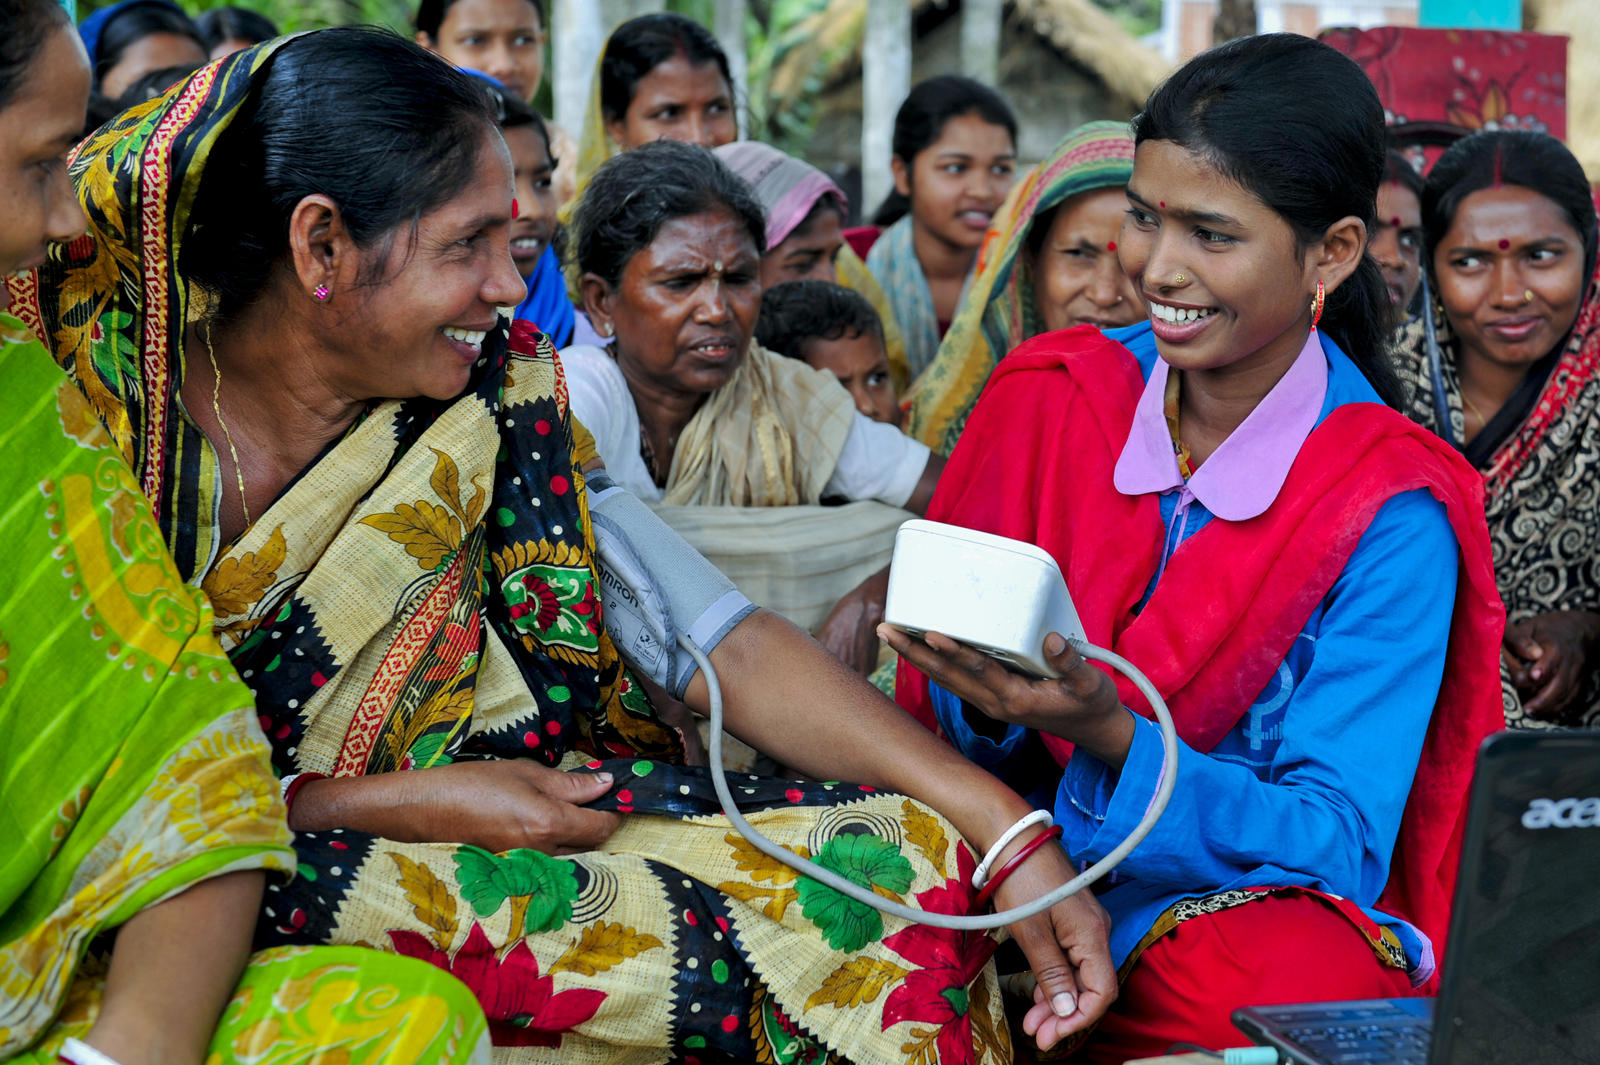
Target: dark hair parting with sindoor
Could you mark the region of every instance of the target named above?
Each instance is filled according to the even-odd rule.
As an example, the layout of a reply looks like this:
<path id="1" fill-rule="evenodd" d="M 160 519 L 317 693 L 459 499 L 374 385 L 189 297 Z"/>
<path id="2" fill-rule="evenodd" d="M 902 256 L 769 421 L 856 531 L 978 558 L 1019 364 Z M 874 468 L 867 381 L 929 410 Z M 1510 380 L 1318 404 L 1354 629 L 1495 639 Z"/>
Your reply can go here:
<path id="1" fill-rule="evenodd" d="M 758 256 L 765 245 L 765 214 L 748 186 L 706 147 L 659 140 L 611 158 L 596 171 L 582 198 L 574 223 L 573 241 L 580 271 L 597 275 L 615 289 L 630 259 L 653 242 L 663 226 L 674 220 L 720 209 L 729 211 L 746 227 Z"/>
<path id="2" fill-rule="evenodd" d="M 425 34 L 433 43 L 438 43 L 439 33 L 446 15 L 458 0 L 421 0 L 413 22 L 416 29 Z M 534 9 L 541 29 L 547 26 L 543 0 L 523 0 Z"/>
<path id="3" fill-rule="evenodd" d="M 1420 204 L 1424 186 L 1424 177 L 1399 150 L 1392 147 L 1387 151 L 1383 179 L 1384 184 L 1395 183 L 1409 191 L 1418 198 Z"/>
<path id="4" fill-rule="evenodd" d="M 1385 169 L 1386 141 L 1383 109 L 1373 84 L 1355 62 L 1331 47 L 1299 34 L 1273 33 L 1238 39 L 1197 55 L 1156 89 L 1131 124 L 1136 143 L 1167 141 L 1195 153 L 1275 211 L 1290 226 L 1302 248 L 1318 240 L 1338 220 L 1351 215 L 1363 221 L 1369 235 L 1375 232 L 1376 193 Z M 1401 392 L 1389 359 L 1393 313 L 1379 266 L 1366 253 L 1355 271 L 1329 295 L 1319 326 L 1351 357 L 1386 404 L 1398 406 Z"/>
<path id="5" fill-rule="evenodd" d="M 948 121 L 967 115 L 975 115 L 987 123 L 1005 128 L 1014 145 L 1017 137 L 1017 120 L 1005 99 L 994 89 L 970 78 L 958 75 L 939 75 L 915 84 L 897 111 L 892 136 L 892 153 L 910 170 L 916 156 L 939 140 Z M 873 214 L 873 224 L 882 227 L 892 225 L 911 209 L 910 199 L 893 189 Z"/>
<path id="6" fill-rule="evenodd" d="M 182 273 L 218 299 L 218 315 L 229 317 L 259 298 L 275 268 L 287 257 L 289 224 L 295 207 L 308 195 L 323 194 L 337 204 L 343 223 L 359 247 L 387 251 L 393 233 L 455 197 L 471 181 L 486 135 L 497 130 L 485 96 L 470 78 L 428 51 L 388 31 L 367 27 L 341 27 L 312 32 L 280 46 L 227 130 L 220 135 L 202 179 L 180 255 Z"/>
<path id="7" fill-rule="evenodd" d="M 638 83 L 658 66 L 680 55 L 693 67 L 712 62 L 717 68 L 733 98 L 733 83 L 727 58 L 719 42 L 704 26 L 682 15 L 668 12 L 638 16 L 618 26 L 607 41 L 600 68 L 601 87 L 600 100 L 603 116 L 610 121 L 620 121 L 631 105 Z"/>
<path id="8" fill-rule="evenodd" d="M 1423 223 L 1431 271 L 1433 253 L 1451 226 L 1462 201 L 1472 193 L 1499 186 L 1519 186 L 1538 193 L 1556 204 L 1582 241 L 1585 257 L 1584 282 L 1586 287 L 1595 271 L 1597 250 L 1596 209 L 1585 171 L 1569 149 L 1556 138 L 1534 131 L 1479 131 L 1453 144 L 1437 161 L 1429 174 L 1421 198 Z"/>
<path id="9" fill-rule="evenodd" d="M 831 341 L 868 335 L 883 341 L 881 318 L 863 295 L 833 282 L 810 279 L 778 284 L 764 293 L 755 334 L 759 343 L 772 352 L 799 359 L 805 358 L 807 345 L 815 340 Z"/>
<path id="10" fill-rule="evenodd" d="M 8 106 L 17 95 L 28 67 L 39 54 L 50 34 L 58 30 L 71 30 L 71 22 L 57 0 L 6 0 L 0 7 L 0 108 Z"/>

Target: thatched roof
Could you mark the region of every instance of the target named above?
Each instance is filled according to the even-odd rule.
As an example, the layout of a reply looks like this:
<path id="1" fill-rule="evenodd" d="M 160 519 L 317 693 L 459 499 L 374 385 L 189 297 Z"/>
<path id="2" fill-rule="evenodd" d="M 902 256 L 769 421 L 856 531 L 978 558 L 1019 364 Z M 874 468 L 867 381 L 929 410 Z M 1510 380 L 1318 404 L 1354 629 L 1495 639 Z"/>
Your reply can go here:
<path id="1" fill-rule="evenodd" d="M 1545 33 L 1562 34 L 1569 36 L 1567 84 L 1568 125 L 1566 143 L 1584 166 L 1591 183 L 1600 183 L 1600 68 L 1593 60 L 1600 52 L 1600 22 L 1594 0 L 1527 0 L 1525 11 L 1525 28 Z"/>
<path id="2" fill-rule="evenodd" d="M 1032 28 L 1038 36 L 1099 79 L 1119 102 L 1135 111 L 1172 67 L 1162 56 L 1141 44 L 1116 19 L 1087 0 L 1008 0 L 1009 16 Z M 859 73 L 867 0 L 831 0 L 826 9 L 797 27 L 797 37 L 809 38 L 806 44 L 791 51 L 773 72 L 772 87 L 776 95 L 835 85 Z M 908 0 L 915 12 L 948 5 L 948 0 Z"/>
<path id="3" fill-rule="evenodd" d="M 1095 74 L 1124 102 L 1138 110 L 1155 86 L 1173 69 L 1165 58 L 1140 43 L 1113 17 L 1087 0 L 1014 0 L 1015 15 L 1031 23 L 1038 34 L 1079 64 Z"/>

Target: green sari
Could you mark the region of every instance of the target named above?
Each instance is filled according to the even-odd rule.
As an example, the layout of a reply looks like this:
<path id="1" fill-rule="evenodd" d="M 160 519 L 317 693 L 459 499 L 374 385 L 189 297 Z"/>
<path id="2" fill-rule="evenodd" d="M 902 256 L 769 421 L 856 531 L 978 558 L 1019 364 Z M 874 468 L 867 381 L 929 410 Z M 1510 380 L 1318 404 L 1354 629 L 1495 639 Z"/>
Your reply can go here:
<path id="1" fill-rule="evenodd" d="M 0 314 L 0 368 L 7 382 L 0 446 L 13 459 L 0 469 L 0 535 L 7 557 L 0 589 L 0 837 L 8 841 L 0 854 L 0 1060 L 51 1061 L 65 1037 L 86 1035 L 98 1013 L 106 961 L 98 936 L 205 879 L 245 870 L 291 871 L 295 862 L 252 698 L 213 638 L 210 604 L 178 577 L 147 504 L 94 412 L 15 319 Z M 270 951 L 253 958 L 216 1034 L 211 1050 L 217 1061 L 312 1061 L 317 1048 L 345 1045 L 349 1062 L 463 1061 L 483 1040 L 486 1025 L 463 986 L 427 967 L 367 951 Z"/>

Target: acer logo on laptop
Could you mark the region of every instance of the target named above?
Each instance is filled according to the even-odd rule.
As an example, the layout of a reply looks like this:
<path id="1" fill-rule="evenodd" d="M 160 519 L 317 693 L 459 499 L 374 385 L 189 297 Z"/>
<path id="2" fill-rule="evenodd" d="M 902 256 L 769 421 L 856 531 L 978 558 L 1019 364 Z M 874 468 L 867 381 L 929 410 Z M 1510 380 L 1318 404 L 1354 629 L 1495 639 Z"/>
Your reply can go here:
<path id="1" fill-rule="evenodd" d="M 1556 799 L 1534 798 L 1520 820 L 1525 829 L 1600 827 L 1600 795 L 1583 799 L 1573 798 Z"/>

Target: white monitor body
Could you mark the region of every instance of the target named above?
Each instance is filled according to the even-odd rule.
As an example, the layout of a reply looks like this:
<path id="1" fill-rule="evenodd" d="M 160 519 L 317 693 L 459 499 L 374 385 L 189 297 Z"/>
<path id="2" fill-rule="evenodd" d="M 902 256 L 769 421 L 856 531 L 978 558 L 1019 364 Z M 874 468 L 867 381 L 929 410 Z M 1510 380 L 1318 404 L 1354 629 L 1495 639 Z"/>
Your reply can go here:
<path id="1" fill-rule="evenodd" d="M 913 519 L 902 524 L 896 537 L 885 610 L 885 622 L 919 638 L 932 630 L 967 644 L 1026 674 L 1047 677 L 1059 675 L 1044 659 L 1043 642 L 1048 634 L 1056 631 L 1079 646 L 1086 641 L 1082 626 L 1056 561 L 1043 549 L 1025 542 L 927 520 Z"/>

